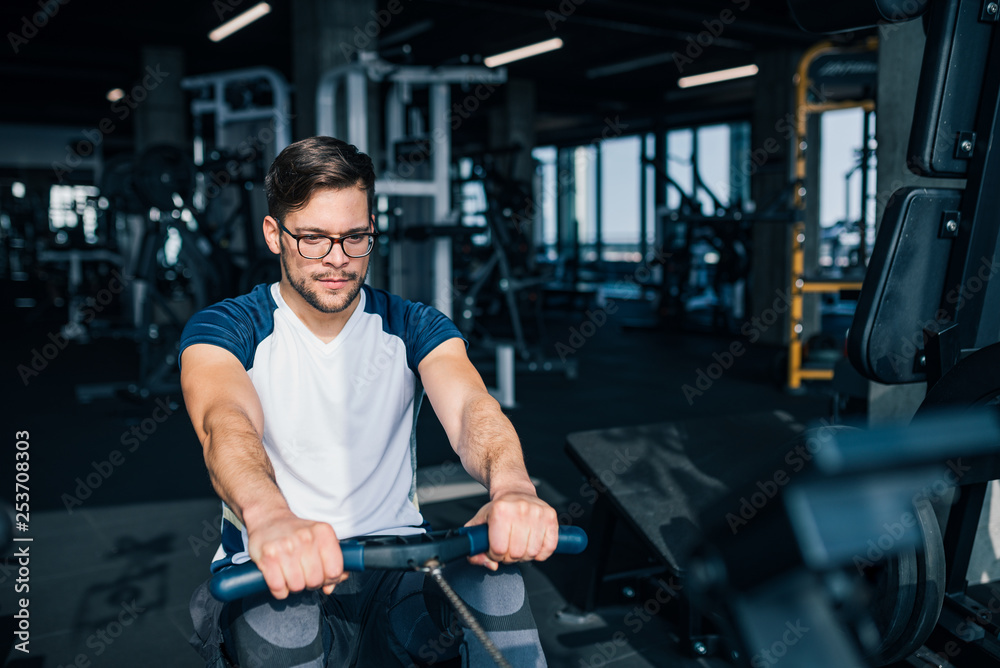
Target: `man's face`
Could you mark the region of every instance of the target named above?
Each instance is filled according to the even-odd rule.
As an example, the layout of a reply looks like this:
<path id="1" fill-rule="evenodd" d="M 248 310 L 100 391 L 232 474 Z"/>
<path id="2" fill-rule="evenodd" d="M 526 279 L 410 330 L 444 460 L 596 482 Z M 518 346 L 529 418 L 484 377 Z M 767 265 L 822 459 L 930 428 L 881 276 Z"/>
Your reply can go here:
<path id="1" fill-rule="evenodd" d="M 351 306 L 357 298 L 367 274 L 370 256 L 359 258 L 351 258 L 344 254 L 342 244 L 336 243 L 327 255 L 320 259 L 306 259 L 297 250 L 297 241 L 274 225 L 277 234 L 268 234 L 268 241 L 272 251 L 276 250 L 273 244 L 277 241 L 284 276 L 290 285 L 310 306 L 323 313 L 339 313 Z M 337 190 L 325 189 L 315 192 L 304 208 L 290 212 L 282 223 L 294 235 L 316 234 L 337 237 L 372 231 L 372 224 L 369 217 L 366 192 L 358 188 L 350 187 Z"/>

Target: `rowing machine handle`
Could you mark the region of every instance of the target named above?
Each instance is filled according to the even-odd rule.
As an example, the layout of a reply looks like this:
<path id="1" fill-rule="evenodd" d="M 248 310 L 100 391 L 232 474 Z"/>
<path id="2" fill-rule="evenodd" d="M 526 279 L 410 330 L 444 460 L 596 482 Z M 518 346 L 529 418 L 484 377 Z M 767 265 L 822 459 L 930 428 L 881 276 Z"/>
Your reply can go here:
<path id="1" fill-rule="evenodd" d="M 484 524 L 448 531 L 443 538 L 410 544 L 366 544 L 351 540 L 341 541 L 341 547 L 345 571 L 359 572 L 367 570 L 412 570 L 432 559 L 445 563 L 464 557 L 476 555 L 485 552 L 489 548 L 488 526 Z M 210 593 L 218 600 L 228 602 L 268 590 L 265 581 L 255 562 L 247 562 L 229 567 L 213 576 L 209 584 Z M 555 552 L 565 554 L 578 554 L 586 548 L 588 540 L 586 533 L 578 527 L 564 526 L 559 528 L 559 539 Z"/>

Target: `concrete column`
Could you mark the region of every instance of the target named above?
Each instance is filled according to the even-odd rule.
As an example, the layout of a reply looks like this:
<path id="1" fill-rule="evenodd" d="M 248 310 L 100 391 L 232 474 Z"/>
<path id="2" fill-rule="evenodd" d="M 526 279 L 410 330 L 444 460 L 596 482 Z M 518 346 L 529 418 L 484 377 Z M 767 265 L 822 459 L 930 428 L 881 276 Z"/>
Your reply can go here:
<path id="1" fill-rule="evenodd" d="M 790 50 L 762 51 L 757 57 L 758 73 L 756 83 L 759 94 L 755 96 L 751 136 L 750 155 L 736 157 L 740 169 L 751 176 L 751 197 L 759 208 L 787 190 L 794 177 L 794 75 L 802 52 Z M 785 298 L 790 285 L 791 225 L 760 221 L 753 229 L 749 311 L 748 319 L 758 316 L 778 300 L 786 311 L 770 326 L 759 330 L 761 343 L 786 346 L 788 335 L 787 307 Z"/>
<path id="2" fill-rule="evenodd" d="M 576 195 L 574 149 L 559 149 L 557 156 L 557 172 L 558 194 L 557 207 L 558 229 L 558 272 L 561 279 L 572 283 L 577 280 L 579 263 L 577 239 L 577 220 L 575 207 Z"/>
<path id="3" fill-rule="evenodd" d="M 385 9 L 378 12 L 374 0 L 292 0 L 293 57 L 294 111 L 296 115 L 293 141 L 316 134 L 315 108 L 317 83 L 321 74 L 330 69 L 356 60 L 358 50 L 374 50 L 379 34 L 385 30 L 391 30 L 393 20 L 404 8 L 397 0 Z"/>
<path id="4" fill-rule="evenodd" d="M 136 152 L 141 152 L 150 146 L 158 144 L 169 144 L 188 149 L 187 125 L 188 111 L 185 94 L 180 85 L 181 80 L 184 76 L 184 55 L 182 49 L 171 47 L 143 47 L 142 52 L 142 71 L 134 89 L 125 92 L 135 101 L 135 123 L 134 127 Z M 145 95 L 143 100 L 138 95 Z"/>
<path id="5" fill-rule="evenodd" d="M 489 116 L 490 138 L 490 147 L 502 151 L 502 158 L 499 163 L 502 167 L 502 176 L 523 185 L 527 194 L 531 196 L 534 177 L 534 162 L 530 153 L 536 142 L 535 125 L 536 94 L 534 82 L 521 79 L 514 79 L 495 89 L 493 95 L 503 93 L 503 105 L 492 109 Z M 516 213 L 520 232 L 533 244 L 535 236 L 532 227 L 536 220 L 527 214 L 528 208 Z M 530 248 L 527 258 L 510 258 L 516 264 L 526 262 L 529 267 L 534 265 L 534 249 Z M 455 100 L 470 93 L 456 91 Z M 515 151 L 508 151 L 513 146 L 521 147 Z"/>
<path id="6" fill-rule="evenodd" d="M 530 182 L 534 172 L 531 150 L 536 142 L 534 127 L 536 103 L 535 83 L 529 80 L 513 79 L 497 89 L 496 93 L 502 91 L 505 96 L 503 107 L 493 110 L 490 116 L 490 138 L 491 148 L 504 149 L 518 144 L 523 149 L 516 153 L 510 153 L 506 165 L 507 176 L 521 182 Z"/>

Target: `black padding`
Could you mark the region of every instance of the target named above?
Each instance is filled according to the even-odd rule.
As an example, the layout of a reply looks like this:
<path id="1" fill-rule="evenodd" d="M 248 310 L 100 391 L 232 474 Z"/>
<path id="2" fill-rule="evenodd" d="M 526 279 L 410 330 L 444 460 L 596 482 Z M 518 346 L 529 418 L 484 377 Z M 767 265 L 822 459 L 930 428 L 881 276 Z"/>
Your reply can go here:
<path id="1" fill-rule="evenodd" d="M 928 176 L 964 177 L 970 159 L 957 151 L 960 133 L 974 131 L 986 64 L 989 57 L 989 45 L 993 24 L 979 21 L 980 3 L 956 0 L 938 0 L 931 8 L 928 17 L 928 29 L 910 138 L 908 166 L 915 173 Z"/>
<path id="2" fill-rule="evenodd" d="M 925 381 L 926 373 L 918 363 L 925 328 L 936 330 L 949 323 L 940 314 L 952 239 L 939 236 L 944 212 L 959 209 L 962 191 L 955 189 L 907 187 L 896 191 L 886 206 L 847 341 L 847 352 L 852 365 L 867 378 L 889 385 Z"/>
<path id="3" fill-rule="evenodd" d="M 930 0 L 845 0 L 834 4 L 812 0 L 787 0 L 793 18 L 803 31 L 823 34 L 838 33 L 876 26 L 881 24 L 908 21 L 921 15 L 927 10 Z"/>

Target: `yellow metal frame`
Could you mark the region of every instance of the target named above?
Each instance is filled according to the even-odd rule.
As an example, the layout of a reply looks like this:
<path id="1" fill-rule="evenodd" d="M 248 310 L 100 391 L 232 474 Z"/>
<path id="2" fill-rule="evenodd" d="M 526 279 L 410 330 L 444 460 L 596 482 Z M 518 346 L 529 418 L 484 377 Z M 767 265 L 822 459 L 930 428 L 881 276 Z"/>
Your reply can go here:
<path id="1" fill-rule="evenodd" d="M 864 44 L 846 47 L 834 45 L 830 42 L 822 42 L 809 49 L 800 60 L 796 76 L 795 183 L 794 204 L 799 213 L 792 229 L 790 309 L 787 387 L 792 390 L 799 389 L 803 380 L 832 380 L 834 369 L 803 369 L 802 364 L 803 302 L 805 294 L 828 293 L 860 289 L 862 283 L 854 281 L 809 281 L 805 280 L 804 263 L 806 190 L 805 185 L 806 172 L 807 130 L 809 115 L 828 111 L 862 107 L 867 113 L 876 109 L 874 100 L 855 100 L 832 102 L 808 102 L 808 93 L 812 83 L 808 76 L 809 66 L 817 57 L 831 53 L 851 53 L 876 50 L 878 46 L 877 38 L 871 37 Z"/>

